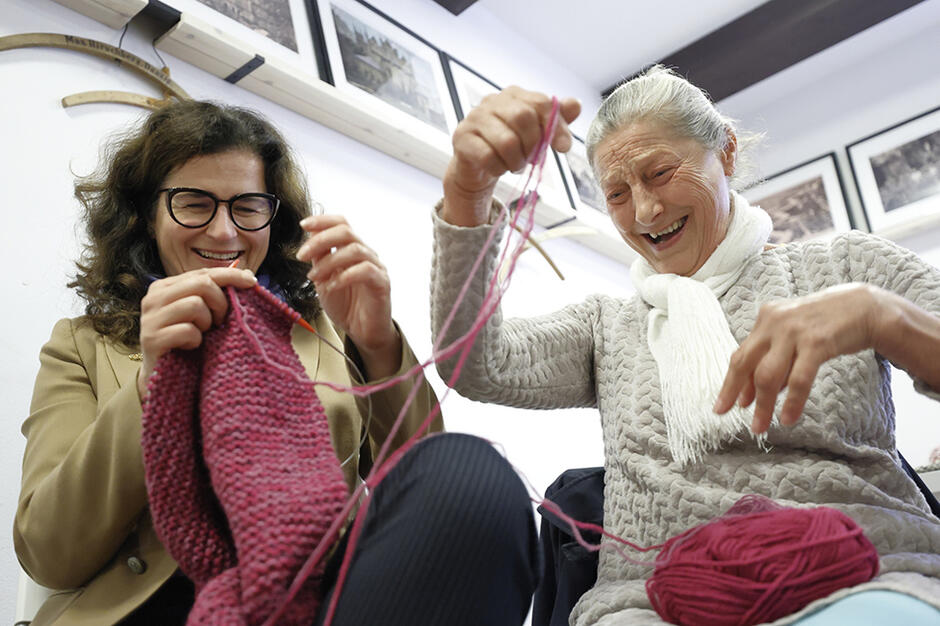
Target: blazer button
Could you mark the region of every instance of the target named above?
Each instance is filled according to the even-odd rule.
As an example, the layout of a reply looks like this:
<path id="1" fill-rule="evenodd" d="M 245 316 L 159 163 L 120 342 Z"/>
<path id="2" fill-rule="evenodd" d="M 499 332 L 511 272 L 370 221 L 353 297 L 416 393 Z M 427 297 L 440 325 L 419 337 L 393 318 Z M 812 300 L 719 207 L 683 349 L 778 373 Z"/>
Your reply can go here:
<path id="1" fill-rule="evenodd" d="M 146 563 L 141 559 L 135 556 L 132 556 L 127 559 L 126 563 L 129 568 L 134 574 L 141 575 L 146 571 L 147 567 Z"/>

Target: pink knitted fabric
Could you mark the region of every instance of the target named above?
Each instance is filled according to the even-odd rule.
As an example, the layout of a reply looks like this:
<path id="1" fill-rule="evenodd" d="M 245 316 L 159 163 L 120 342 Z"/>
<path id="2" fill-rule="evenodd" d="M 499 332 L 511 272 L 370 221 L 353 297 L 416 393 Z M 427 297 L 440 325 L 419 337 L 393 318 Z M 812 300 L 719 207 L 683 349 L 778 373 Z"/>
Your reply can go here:
<path id="1" fill-rule="evenodd" d="M 280 605 L 293 579 L 341 509 L 349 493 L 332 446 L 325 412 L 290 342 L 292 320 L 273 303 L 254 290 L 237 291 L 229 288 L 230 309 L 222 325 L 205 333 L 200 350 L 174 350 L 158 360 L 144 407 L 142 443 L 147 488 L 152 517 L 158 536 L 183 571 L 195 583 L 197 596 L 187 624 L 249 626 L 260 624 Z M 310 626 L 319 605 L 320 565 L 284 613 L 280 624 Z"/>

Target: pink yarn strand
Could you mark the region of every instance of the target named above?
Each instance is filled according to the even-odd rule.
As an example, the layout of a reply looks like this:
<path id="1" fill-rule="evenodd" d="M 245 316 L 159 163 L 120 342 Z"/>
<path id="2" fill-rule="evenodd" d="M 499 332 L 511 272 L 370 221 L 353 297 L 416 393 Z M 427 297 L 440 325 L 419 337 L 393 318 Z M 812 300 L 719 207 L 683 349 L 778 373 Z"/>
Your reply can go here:
<path id="1" fill-rule="evenodd" d="M 525 217 L 521 241 L 513 250 L 507 242 L 501 253 L 501 261 L 511 254 L 507 279 L 499 286 L 495 276 L 491 278 L 481 309 L 467 332 L 442 349 L 440 345 L 485 257 L 486 252 L 506 218 L 507 210 L 503 208 L 497 218 L 485 245 L 476 259 L 432 348 L 432 356 L 402 374 L 378 384 L 345 386 L 327 381 L 313 381 L 317 384 L 337 391 L 362 396 L 389 388 L 407 380 L 415 381 L 376 458 L 371 473 L 354 493 L 297 575 L 278 610 L 264 624 L 273 625 L 334 542 L 344 522 L 367 485 L 373 490 L 395 465 L 424 435 L 459 376 L 476 336 L 494 313 L 508 286 L 515 264 L 534 225 L 534 209 L 538 199 L 534 189 L 526 194 L 526 189 L 534 179 L 537 185 L 540 180 L 550 139 L 557 124 L 558 102 L 555 98 L 545 134 L 540 142 L 533 165 L 523 186 L 521 206 L 512 217 L 511 224 L 516 226 L 521 216 Z M 449 358 L 459 352 L 458 361 L 450 378 L 447 382 L 448 388 L 413 435 L 387 458 L 391 444 L 419 390 L 424 368 L 439 360 Z M 324 626 L 331 624 L 371 497 L 367 495 L 360 504 L 351 532 L 332 598 L 325 619 Z"/>

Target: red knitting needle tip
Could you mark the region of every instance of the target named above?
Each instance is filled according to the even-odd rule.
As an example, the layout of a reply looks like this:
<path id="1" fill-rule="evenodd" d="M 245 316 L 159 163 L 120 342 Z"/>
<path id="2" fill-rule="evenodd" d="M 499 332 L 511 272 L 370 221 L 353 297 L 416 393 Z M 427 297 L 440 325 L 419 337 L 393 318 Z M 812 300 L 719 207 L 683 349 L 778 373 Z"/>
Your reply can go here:
<path id="1" fill-rule="evenodd" d="M 297 317 L 296 323 L 306 330 L 314 334 L 317 334 L 317 332 L 307 321 L 300 317 Z M 236 258 L 229 266 L 231 268 L 236 268 L 238 264 L 240 259 Z M 262 287 L 257 284 L 253 287 L 257 292 L 262 292 Z"/>
<path id="2" fill-rule="evenodd" d="M 302 318 L 298 318 L 296 323 L 305 329 L 312 333 L 317 334 L 316 330 L 305 320 Z"/>

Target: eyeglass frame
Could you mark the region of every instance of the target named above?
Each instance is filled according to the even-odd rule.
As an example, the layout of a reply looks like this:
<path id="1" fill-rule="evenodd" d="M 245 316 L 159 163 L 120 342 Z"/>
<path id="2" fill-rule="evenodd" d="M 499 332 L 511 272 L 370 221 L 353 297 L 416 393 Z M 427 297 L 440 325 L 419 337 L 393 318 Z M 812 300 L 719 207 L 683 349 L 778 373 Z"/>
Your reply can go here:
<path id="1" fill-rule="evenodd" d="M 280 204 L 280 200 L 277 196 L 264 192 L 249 192 L 236 195 L 227 200 L 222 200 L 212 193 L 203 189 L 186 187 L 172 187 L 157 190 L 157 194 L 166 192 L 166 207 L 173 221 L 182 227 L 191 229 L 202 228 L 210 224 L 217 214 L 219 205 L 223 203 L 227 205 L 230 219 L 237 229 L 248 232 L 257 232 L 269 226 L 273 221 L 278 211 Z M 214 201 L 215 205 L 211 215 L 204 223 L 197 225 L 191 225 L 183 224 L 175 215 L 171 204 L 172 197 L 180 192 L 194 192 L 203 194 Z M 232 212 L 232 203 L 243 197 L 262 197 L 273 201 L 273 209 L 269 220 L 261 226 L 256 228 L 246 228 L 237 223 Z"/>

